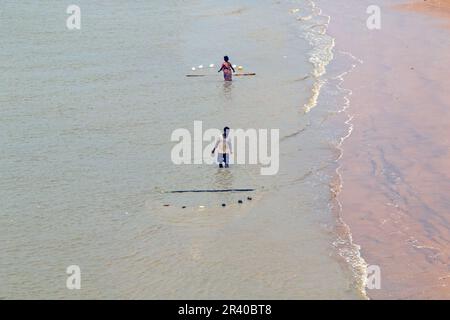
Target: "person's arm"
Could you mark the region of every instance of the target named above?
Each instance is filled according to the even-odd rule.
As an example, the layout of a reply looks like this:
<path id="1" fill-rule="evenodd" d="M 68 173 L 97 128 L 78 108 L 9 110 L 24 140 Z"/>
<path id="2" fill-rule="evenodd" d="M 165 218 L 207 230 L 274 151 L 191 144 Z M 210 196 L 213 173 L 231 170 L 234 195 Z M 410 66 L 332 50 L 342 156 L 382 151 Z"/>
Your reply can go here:
<path id="1" fill-rule="evenodd" d="M 235 73 L 235 69 L 233 67 L 231 63 L 230 62 L 230 66 L 233 72 L 234 73 Z"/>
<path id="2" fill-rule="evenodd" d="M 223 70 L 224 66 L 223 63 L 219 71 L 217 72 L 221 72 Z"/>
<path id="3" fill-rule="evenodd" d="M 216 149 L 218 146 L 220 142 L 220 140 L 218 140 L 215 145 L 215 146 L 212 151 L 211 153 L 214 154 Z"/>

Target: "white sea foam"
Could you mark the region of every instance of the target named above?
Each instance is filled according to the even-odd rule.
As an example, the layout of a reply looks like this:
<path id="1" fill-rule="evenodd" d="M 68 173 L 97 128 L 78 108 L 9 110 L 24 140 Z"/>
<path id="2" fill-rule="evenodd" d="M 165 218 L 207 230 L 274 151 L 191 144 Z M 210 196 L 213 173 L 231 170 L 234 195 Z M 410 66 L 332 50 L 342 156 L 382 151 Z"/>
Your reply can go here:
<path id="1" fill-rule="evenodd" d="M 331 17 L 322 13 L 322 10 L 312 1 L 308 1 L 310 14 L 304 15 L 297 18 L 302 25 L 304 32 L 305 39 L 307 39 L 312 48 L 309 53 L 309 60 L 313 67 L 311 75 L 314 80 L 311 91 L 311 95 L 304 107 L 304 112 L 308 113 L 318 106 L 318 102 L 324 86 L 331 80 L 338 83 L 334 87 L 341 95 L 344 102 L 342 106 L 332 113 L 339 114 L 344 112 L 346 118 L 342 125 L 346 127 L 346 132 L 340 137 L 335 145 L 339 154 L 336 160 L 337 165 L 344 152 L 343 147 L 344 141 L 351 136 L 353 129 L 352 116 L 346 113 L 350 105 L 350 100 L 351 90 L 343 88 L 341 85 L 345 76 L 363 62 L 348 52 L 341 52 L 341 54 L 349 58 L 351 62 L 351 67 L 343 71 L 337 76 L 331 79 L 327 73 L 327 67 L 335 57 L 335 39 L 327 33 Z M 362 295 L 367 298 L 366 290 L 367 264 L 360 254 L 360 247 L 353 242 L 351 231 L 347 224 L 343 220 L 341 215 L 342 209 L 342 205 L 339 200 L 338 195 L 342 187 L 342 178 L 339 165 L 338 165 L 335 172 L 338 181 L 336 186 L 334 186 L 335 202 L 337 204 L 338 224 L 339 231 L 334 245 L 338 251 L 338 254 L 342 257 L 349 267 L 353 276 L 355 286 L 358 287 Z"/>

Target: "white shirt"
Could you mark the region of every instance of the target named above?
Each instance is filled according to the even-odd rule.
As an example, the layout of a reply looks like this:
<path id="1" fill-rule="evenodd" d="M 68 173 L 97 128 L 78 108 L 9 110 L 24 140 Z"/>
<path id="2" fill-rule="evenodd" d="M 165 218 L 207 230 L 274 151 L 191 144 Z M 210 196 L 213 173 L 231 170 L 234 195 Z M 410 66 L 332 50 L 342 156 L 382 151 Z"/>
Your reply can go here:
<path id="1" fill-rule="evenodd" d="M 218 152 L 219 153 L 225 154 L 232 153 L 232 146 L 230 137 L 224 138 L 222 134 L 216 143 L 215 148 Z"/>

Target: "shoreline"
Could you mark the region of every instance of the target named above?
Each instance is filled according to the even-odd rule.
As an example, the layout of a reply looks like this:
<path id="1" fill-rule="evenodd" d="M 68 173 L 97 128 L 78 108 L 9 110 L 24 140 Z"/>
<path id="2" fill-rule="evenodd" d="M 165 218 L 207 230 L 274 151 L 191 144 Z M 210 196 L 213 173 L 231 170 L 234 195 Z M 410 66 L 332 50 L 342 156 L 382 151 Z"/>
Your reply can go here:
<path id="1" fill-rule="evenodd" d="M 344 72 L 335 79 L 340 80 L 336 86 L 341 90 L 346 92 L 343 97 L 345 102 L 342 108 L 337 112 L 345 114 L 347 118 L 344 122 L 344 125 L 347 126 L 347 134 L 341 137 L 339 142 L 336 147 L 339 153 L 336 160 L 335 177 L 335 181 L 331 183 L 332 205 L 332 211 L 336 218 L 337 222 L 336 229 L 337 239 L 334 245 L 338 248 L 340 258 L 342 259 L 350 270 L 353 278 L 354 286 L 358 288 L 364 300 L 371 300 L 367 290 L 367 269 L 368 265 L 361 254 L 361 247 L 354 242 L 350 226 L 346 223 L 342 214 L 343 210 L 343 204 L 340 200 L 339 195 L 342 190 L 343 184 L 343 177 L 341 171 L 340 161 L 344 155 L 344 147 L 347 139 L 352 136 L 353 128 L 352 119 L 354 118 L 349 114 L 347 109 L 351 106 L 351 96 L 354 91 L 342 86 L 345 82 L 346 77 L 352 73 L 363 61 L 354 56 L 350 53 L 346 52 L 340 52 L 348 56 L 352 59 L 352 64 L 351 68 Z"/>
<path id="2" fill-rule="evenodd" d="M 365 27 L 366 9 L 371 3 L 367 1 L 349 1 L 339 6 L 321 1 L 320 6 L 332 16 L 329 31 L 336 40 L 338 50 L 348 50 L 365 62 L 344 78 L 344 87 L 353 91 L 348 112 L 352 119 L 353 132 L 344 143 L 342 157 L 339 161 L 342 178 L 342 188 L 336 197 L 342 205 L 341 217 L 349 227 L 355 243 L 361 246 L 360 254 L 369 265 L 379 265 L 381 269 L 382 286 L 380 290 L 366 290 L 371 299 L 391 299 L 426 298 L 445 299 L 450 297 L 448 263 L 450 235 L 447 214 L 448 202 L 445 190 L 449 190 L 448 162 L 447 158 L 450 132 L 445 125 L 450 119 L 446 106 L 449 96 L 444 89 L 450 81 L 441 66 L 449 65 L 447 58 L 450 46 L 445 44 L 445 32 L 430 24 L 430 15 L 416 15 L 400 9 L 385 1 L 380 4 L 382 11 L 382 30 L 370 31 Z"/>

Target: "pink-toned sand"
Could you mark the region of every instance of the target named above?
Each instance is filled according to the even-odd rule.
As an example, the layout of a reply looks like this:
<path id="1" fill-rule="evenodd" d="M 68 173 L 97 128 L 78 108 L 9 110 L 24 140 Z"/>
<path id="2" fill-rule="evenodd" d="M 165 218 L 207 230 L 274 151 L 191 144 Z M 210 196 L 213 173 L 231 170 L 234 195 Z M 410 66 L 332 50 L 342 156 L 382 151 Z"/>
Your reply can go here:
<path id="1" fill-rule="evenodd" d="M 330 31 L 336 38 L 337 50 L 350 51 L 365 62 L 346 77 L 343 86 L 353 90 L 349 112 L 353 116 L 354 133 L 344 142 L 344 155 L 340 162 L 344 188 L 338 196 L 343 205 L 342 217 L 352 231 L 354 242 L 360 245 L 363 258 L 370 264 L 380 265 L 382 275 L 381 290 L 368 290 L 369 297 L 376 299 L 450 299 L 450 30 L 441 26 L 448 23 L 450 1 L 408 1 L 377 1 L 381 8 L 382 30 L 371 31 L 366 28 L 366 9 L 374 1 L 362 0 L 348 0 L 336 2 L 323 0 L 318 3 L 332 16 Z"/>
<path id="2" fill-rule="evenodd" d="M 438 20 L 438 22 L 450 28 L 450 0 L 417 0 L 398 5 L 397 9 L 408 10 L 414 12 L 427 14 L 436 16 L 438 18 L 442 18 L 445 20 Z"/>

